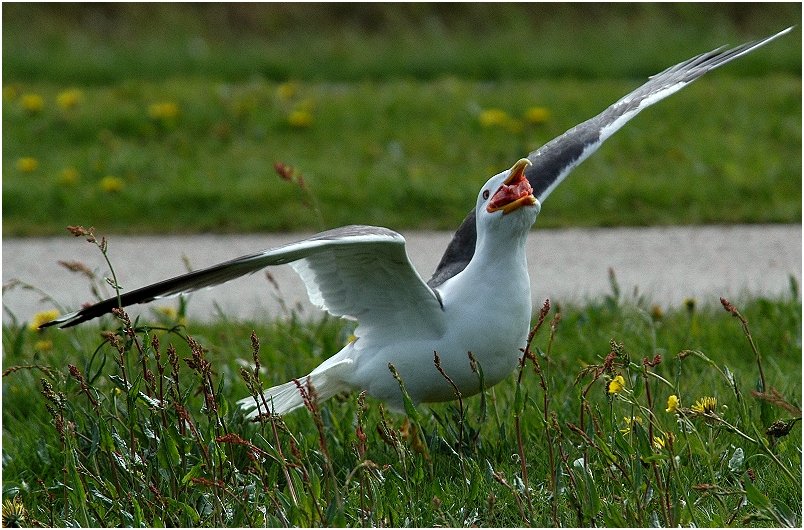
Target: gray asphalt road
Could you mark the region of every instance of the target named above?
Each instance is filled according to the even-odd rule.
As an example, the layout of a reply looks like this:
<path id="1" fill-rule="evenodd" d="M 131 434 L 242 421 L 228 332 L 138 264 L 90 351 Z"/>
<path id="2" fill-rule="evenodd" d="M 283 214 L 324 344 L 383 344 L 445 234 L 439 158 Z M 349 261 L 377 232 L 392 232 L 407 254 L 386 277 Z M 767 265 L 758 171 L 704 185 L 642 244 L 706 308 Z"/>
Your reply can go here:
<path id="1" fill-rule="evenodd" d="M 543 230 L 535 228 L 528 241 L 528 256 L 534 304 L 539 305 L 546 297 L 558 303 L 580 303 L 609 293 L 608 268 L 614 269 L 623 293 L 632 293 L 635 288 L 661 307 L 680 305 L 689 296 L 701 303 L 717 304 L 719 295 L 735 299 L 751 295 L 781 295 L 789 292 L 789 278 L 792 274 L 800 284 L 802 272 L 802 225 L 729 226 Z M 213 235 L 195 236 L 109 237 L 109 253 L 120 282 L 127 290 L 186 272 L 185 258 L 192 268 L 200 268 L 259 250 L 297 240 L 306 234 L 268 235 Z M 2 245 L 3 285 L 15 278 L 39 288 L 73 311 L 92 299 L 86 279 L 59 266 L 58 261 L 80 261 L 103 276 L 109 273 L 97 248 L 81 239 L 68 236 L 43 239 L 4 239 Z M 304 286 L 288 266 L 270 268 L 278 289 L 261 273 L 191 295 L 188 314 L 203 319 L 214 317 L 218 308 L 229 317 L 265 319 L 283 315 L 289 307 L 298 307 L 304 315 L 316 315 L 317 310 L 308 303 Z M 429 278 L 450 238 L 450 232 L 405 232 L 410 258 L 425 279 Z M 19 321 L 28 321 L 35 312 L 53 307 L 34 292 L 16 287 L 3 294 L 3 321 L 8 323 L 14 314 Z M 176 305 L 174 299 L 151 303 L 150 307 Z M 131 314 L 150 311 L 147 305 Z"/>

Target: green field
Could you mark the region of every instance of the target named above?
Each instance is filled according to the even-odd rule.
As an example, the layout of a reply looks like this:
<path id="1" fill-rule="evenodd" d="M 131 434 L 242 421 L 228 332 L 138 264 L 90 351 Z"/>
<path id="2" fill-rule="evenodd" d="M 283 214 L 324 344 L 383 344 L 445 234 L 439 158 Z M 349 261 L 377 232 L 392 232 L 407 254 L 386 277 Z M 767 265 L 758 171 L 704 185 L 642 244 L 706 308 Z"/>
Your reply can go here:
<path id="1" fill-rule="evenodd" d="M 353 526 L 665 526 L 801 526 L 801 423 L 778 424 L 775 437 L 765 432 L 776 421 L 800 417 L 801 375 L 801 305 L 796 291 L 786 300 L 754 300 L 742 307 L 760 362 L 738 320 L 719 307 L 689 305 L 665 314 L 643 301 L 612 296 L 583 308 L 552 308 L 531 347 L 541 367 L 546 392 L 529 360 L 519 385 L 515 374 L 486 393 L 454 403 L 413 409 L 406 416 L 388 412 L 370 397 L 361 405 L 354 393 L 259 425 L 246 421 L 233 402 L 249 393 L 241 373 L 254 374 L 251 331 L 259 338 L 260 378 L 265 387 L 306 373 L 346 341 L 351 328 L 329 318 L 316 322 L 232 323 L 175 327 L 178 316 L 153 318 L 154 329 L 118 335 L 119 350 L 101 337 L 93 324 L 68 331 L 33 332 L 26 327 L 5 327 L 3 395 L 4 500 L 16 497 L 26 510 L 25 523 L 53 526 L 284 526 L 348 525 Z M 717 400 L 702 413 L 694 411 L 706 396 Z M 666 412 L 671 394 L 681 399 L 676 412 Z M 211 363 L 208 370 L 190 369 L 202 357 Z M 193 353 L 183 335 L 190 335 L 200 344 Z M 594 371 L 613 350 L 612 365 Z M 103 330 L 120 325 L 109 319 Z M 755 396 L 764 383 L 764 400 Z M 177 350 L 171 364 L 170 344 Z"/>
<path id="2" fill-rule="evenodd" d="M 95 226 L 99 233 L 182 233 L 311 230 L 351 223 L 376 224 L 396 229 L 454 229 L 472 204 L 481 181 L 603 108 L 669 65 L 723 44 L 738 44 L 799 24 L 791 34 L 705 78 L 630 122 L 549 197 L 537 222 L 544 227 L 801 221 L 801 8 L 799 4 L 434 5 L 5 4 L 3 8 L 3 237 L 66 234 L 65 225 Z M 305 374 L 349 340 L 352 324 L 330 318 L 311 320 L 292 313 L 270 322 L 185 322 L 181 312 L 156 308 L 151 319 L 129 328 L 111 317 L 70 330 L 39 332 L 16 320 L 3 327 L 3 526 L 692 526 L 801 526 L 801 298 L 794 281 L 786 298 L 739 300 L 739 318 L 713 300 L 692 300 L 672 311 L 620 294 L 613 280 L 611 294 L 581 307 L 552 306 L 533 342 L 524 370 L 478 396 L 393 414 L 376 400 L 347 394 L 263 423 L 248 422 L 234 404 L 256 386 L 265 388 Z M 293 179 L 283 181 L 274 169 L 277 161 L 294 167 Z"/>
<path id="3" fill-rule="evenodd" d="M 619 6 L 615 7 L 463 6 L 447 15 L 436 6 L 328 8 L 318 12 L 302 6 L 222 7 L 114 7 L 3 5 L 3 234 L 7 236 L 58 234 L 67 225 L 95 226 L 106 233 L 219 232 L 311 230 L 351 223 L 377 224 L 397 229 L 454 228 L 472 204 L 478 183 L 572 126 L 597 113 L 653 74 L 680 60 L 725 43 L 735 44 L 763 36 L 799 22 L 801 6 Z M 801 37 L 795 32 L 710 76 L 648 111 L 625 127 L 549 198 L 539 221 L 541 227 L 801 221 Z M 288 163 L 304 176 L 305 191 L 277 178 L 274 163 Z"/>

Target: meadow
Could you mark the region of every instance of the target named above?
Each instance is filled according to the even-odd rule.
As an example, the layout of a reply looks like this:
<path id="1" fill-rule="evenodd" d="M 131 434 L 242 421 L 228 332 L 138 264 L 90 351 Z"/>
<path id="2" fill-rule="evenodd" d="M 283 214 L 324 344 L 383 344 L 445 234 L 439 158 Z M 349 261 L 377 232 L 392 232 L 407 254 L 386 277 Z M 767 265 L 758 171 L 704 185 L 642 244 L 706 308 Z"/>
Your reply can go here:
<path id="1" fill-rule="evenodd" d="M 796 281 L 780 299 L 688 300 L 669 311 L 621 292 L 613 274 L 610 294 L 577 307 L 553 300 L 534 313 L 533 334 L 518 372 L 480 395 L 394 413 L 372 398 L 348 393 L 319 404 L 311 387 L 306 409 L 249 422 L 234 404 L 241 397 L 306 373 L 350 339 L 351 323 L 288 312 L 266 321 L 187 322 L 184 305 L 155 306 L 151 318 L 130 323 L 124 314 L 66 331 L 34 329 L 46 313 L 3 325 L 3 526 L 801 526 L 801 297 Z M 455 229 L 474 200 L 476 184 L 570 127 L 596 114 L 655 72 L 702 51 L 767 35 L 801 21 L 800 5 L 615 5 L 397 6 L 140 6 L 3 4 L 3 237 L 65 234 L 66 225 L 96 226 L 101 234 L 312 230 L 351 223 L 377 224 L 397 229 Z M 801 39 L 799 30 L 701 80 L 633 120 L 550 196 L 539 220 L 540 227 L 801 221 Z M 100 272 L 90 282 L 105 284 Z"/>
<path id="2" fill-rule="evenodd" d="M 264 8 L 248 16 L 233 6 L 226 17 L 214 9 L 160 7 L 157 24 L 148 24 L 148 10 L 8 5 L 4 7 L 3 168 L 3 235 L 10 236 L 58 235 L 68 225 L 98 226 L 105 233 L 178 233 L 310 230 L 352 223 L 377 224 L 398 229 L 453 229 L 473 202 L 476 185 L 569 128 L 598 113 L 653 74 L 681 60 L 726 43 L 735 44 L 773 33 L 800 20 L 800 7 L 786 4 L 764 9 L 713 7 L 708 15 L 684 7 L 553 8 L 508 7 L 494 11 L 493 25 L 481 6 L 463 9 L 462 16 L 445 17 L 436 10 L 335 10 L 314 15 L 300 7 Z M 540 227 L 718 223 L 797 222 L 801 217 L 801 33 L 796 32 L 710 75 L 635 119 L 574 173 L 546 203 Z M 298 203 L 307 196 L 276 178 L 275 163 L 289 164 L 315 190 L 317 214 L 306 211 Z M 560 28 L 575 27 L 571 40 Z M 305 19 L 303 32 L 294 22 Z"/>
<path id="3" fill-rule="evenodd" d="M 280 418 L 267 415 L 257 422 L 246 420 L 234 400 L 305 373 L 349 340 L 352 327 L 330 317 L 312 321 L 292 312 L 272 322 L 185 323 L 182 308 L 156 309 L 150 322 L 129 322 L 124 314 L 66 332 L 38 331 L 23 323 L 4 327 L 3 418 L 4 524 L 63 526 L 559 526 L 801 526 L 801 302 L 796 283 L 784 300 L 749 300 L 737 307 L 728 302 L 688 300 L 685 306 L 667 312 L 619 292 L 614 278 L 611 294 L 583 307 L 562 307 L 555 301 L 542 307 L 519 372 L 478 396 L 394 413 L 372 398 L 348 393 L 319 404 L 311 387 L 307 407 Z M 482 383 L 482 364 L 475 367 Z"/>

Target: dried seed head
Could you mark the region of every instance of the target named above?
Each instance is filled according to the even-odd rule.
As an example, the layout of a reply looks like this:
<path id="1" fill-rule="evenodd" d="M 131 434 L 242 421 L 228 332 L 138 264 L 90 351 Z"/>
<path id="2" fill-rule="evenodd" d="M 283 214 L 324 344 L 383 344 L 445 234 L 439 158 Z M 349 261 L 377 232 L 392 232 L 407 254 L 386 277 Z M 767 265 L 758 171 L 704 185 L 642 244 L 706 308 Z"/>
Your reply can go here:
<path id="1" fill-rule="evenodd" d="M 721 297 L 720 301 L 723 307 L 726 311 L 731 313 L 731 314 L 736 316 L 736 312 L 737 312 L 736 308 L 725 298 Z"/>
<path id="2" fill-rule="evenodd" d="M 240 374 L 250 391 L 253 391 L 253 376 L 252 372 L 242 366 L 240 369 Z"/>
<path id="3" fill-rule="evenodd" d="M 357 401 L 358 409 L 359 412 L 363 413 L 367 410 L 365 402 L 367 394 L 367 391 L 364 390 L 359 393 Z"/>
<path id="4" fill-rule="evenodd" d="M 249 445 L 249 443 L 244 440 L 238 435 L 235 433 L 229 433 L 215 438 L 216 442 L 223 443 L 229 443 L 243 445 Z"/>
<path id="5" fill-rule="evenodd" d="M 179 369 L 178 363 L 178 359 L 175 347 L 171 343 L 168 347 L 168 358 L 171 365 L 175 373 L 177 374 Z"/>
<path id="6" fill-rule="evenodd" d="M 196 340 L 188 336 L 187 341 L 191 349 L 192 357 L 190 358 L 186 358 L 185 361 L 190 368 L 197 371 L 200 374 L 205 376 L 211 373 L 211 363 L 204 358 L 205 350 Z"/>
<path id="7" fill-rule="evenodd" d="M 251 338 L 252 351 L 254 364 L 254 377 L 255 381 L 259 381 L 260 361 L 259 357 L 260 343 L 256 331 L 252 331 Z"/>
<path id="8" fill-rule="evenodd" d="M 66 226 L 67 230 L 73 235 L 77 237 L 86 237 L 88 242 L 95 243 L 96 239 L 94 233 L 94 226 L 87 229 L 82 226 L 78 225 L 79 226 Z"/>
<path id="9" fill-rule="evenodd" d="M 56 401 L 56 395 L 51 384 L 47 380 L 43 378 L 41 382 L 43 388 L 42 391 L 43 395 L 49 400 L 55 403 Z"/>
<path id="10" fill-rule="evenodd" d="M 61 415 L 54 415 L 54 424 L 58 434 L 62 443 L 64 443 L 65 439 L 65 429 L 64 420 Z"/>
<path id="11" fill-rule="evenodd" d="M 108 332 L 108 336 L 107 334 L 106 337 L 110 344 L 122 355 L 125 351 L 125 344 L 120 336 L 113 332 Z"/>
<path id="12" fill-rule="evenodd" d="M 471 351 L 468 351 L 468 355 L 470 363 L 470 367 L 473 373 L 478 374 L 478 362 L 477 360 Z"/>
<path id="13" fill-rule="evenodd" d="M 254 353 L 255 357 L 259 352 L 260 348 L 260 342 L 258 337 L 256 333 L 256 331 L 252 331 L 251 336 L 251 341 L 252 349 Z"/>
<path id="14" fill-rule="evenodd" d="M 152 335 L 151 345 L 154 351 L 154 356 L 156 361 L 159 362 L 161 359 L 160 348 L 160 344 L 159 340 L 158 335 Z"/>
<path id="15" fill-rule="evenodd" d="M 117 318 L 123 322 L 126 329 L 131 329 L 131 322 L 129 317 L 127 313 L 121 308 L 112 308 L 112 312 Z"/>
<path id="16" fill-rule="evenodd" d="M 726 299 L 721 297 L 720 300 L 722 305 L 726 311 L 736 318 L 738 318 L 744 325 L 748 323 L 747 319 L 743 316 L 733 304 Z"/>
<path id="17" fill-rule="evenodd" d="M 795 418 L 788 420 L 778 420 L 773 423 L 766 431 L 767 435 L 775 438 L 779 438 L 787 435 L 792 429 L 797 421 L 798 421 L 802 418 Z"/>
<path id="18" fill-rule="evenodd" d="M 90 279 L 95 279 L 95 274 L 89 267 L 83 263 L 79 261 L 69 261 L 59 260 L 58 264 L 71 272 L 79 273 L 85 276 Z"/>
<path id="19" fill-rule="evenodd" d="M 656 354 L 652 361 L 647 357 L 644 357 L 642 362 L 644 366 L 655 367 L 662 362 L 662 358 L 660 354 Z"/>
<path id="20" fill-rule="evenodd" d="M 78 381 L 82 383 L 84 382 L 83 376 L 82 375 L 76 366 L 72 365 L 73 364 L 68 364 L 68 368 L 70 375 Z"/>
<path id="21" fill-rule="evenodd" d="M 293 167 L 289 165 L 282 162 L 275 162 L 274 165 L 275 172 L 284 180 L 291 181 L 293 177 L 294 169 Z"/>

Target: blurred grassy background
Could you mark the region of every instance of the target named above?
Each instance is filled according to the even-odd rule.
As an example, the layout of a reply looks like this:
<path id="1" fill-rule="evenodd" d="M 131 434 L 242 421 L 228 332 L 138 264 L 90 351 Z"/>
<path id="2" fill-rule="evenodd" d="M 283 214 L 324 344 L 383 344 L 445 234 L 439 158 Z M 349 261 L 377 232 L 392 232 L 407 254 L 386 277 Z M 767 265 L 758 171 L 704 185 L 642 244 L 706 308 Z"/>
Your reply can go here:
<path id="1" fill-rule="evenodd" d="M 16 80 L 106 84 L 132 79 L 160 80 L 169 77 L 199 76 L 221 81 L 241 81 L 255 76 L 278 81 L 289 79 L 346 81 L 395 78 L 436 79 L 446 75 L 477 79 L 644 77 L 693 52 L 769 34 L 801 21 L 800 7 L 796 4 L 581 4 L 284 4 L 105 4 L 11 4 L 4 6 L 4 75 Z M 765 75 L 769 70 L 799 74 L 801 54 L 789 53 L 795 46 L 775 46 L 740 62 L 735 72 Z"/>
<path id="2" fill-rule="evenodd" d="M 601 110 L 651 75 L 682 59 L 723 44 L 738 44 L 801 22 L 800 4 L 618 4 L 614 5 L 488 4 L 224 4 L 3 4 L 3 235 L 58 234 L 66 224 L 93 225 L 105 233 L 294 230 L 359 222 L 404 228 L 454 228 L 474 201 L 477 185 L 527 152 Z M 719 222 L 799 222 L 801 218 L 801 38 L 799 29 L 649 110 L 621 131 L 550 197 L 539 221 L 540 226 L 613 225 Z M 295 166 L 316 198 L 321 216 L 303 208 L 307 195 L 274 175 L 276 160 Z"/>

